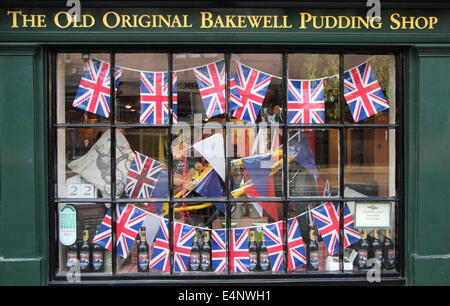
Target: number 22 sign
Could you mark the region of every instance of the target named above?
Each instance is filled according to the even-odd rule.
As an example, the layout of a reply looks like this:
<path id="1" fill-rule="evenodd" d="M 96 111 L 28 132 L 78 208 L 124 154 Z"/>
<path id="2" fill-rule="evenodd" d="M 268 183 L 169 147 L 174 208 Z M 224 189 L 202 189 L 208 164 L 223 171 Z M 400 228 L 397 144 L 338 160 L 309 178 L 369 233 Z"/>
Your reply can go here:
<path id="1" fill-rule="evenodd" d="M 96 189 L 94 185 L 90 184 L 68 184 L 67 187 L 68 194 L 68 198 L 96 198 Z"/>

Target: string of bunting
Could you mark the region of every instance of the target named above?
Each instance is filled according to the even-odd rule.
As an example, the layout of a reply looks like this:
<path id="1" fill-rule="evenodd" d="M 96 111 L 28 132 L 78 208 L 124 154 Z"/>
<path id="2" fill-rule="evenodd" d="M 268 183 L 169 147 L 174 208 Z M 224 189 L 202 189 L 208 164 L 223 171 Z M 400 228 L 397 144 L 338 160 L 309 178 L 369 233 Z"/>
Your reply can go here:
<path id="1" fill-rule="evenodd" d="M 229 108 L 232 116 L 247 122 L 255 123 L 265 99 L 272 78 L 282 79 L 281 77 L 255 69 L 236 60 L 237 64 L 236 71 L 229 81 L 230 95 L 230 104 Z M 368 58 L 368 60 L 344 72 L 344 97 L 356 123 L 389 108 L 388 102 L 373 72 Z M 312 79 L 288 79 L 288 103 L 287 107 L 289 124 L 320 124 L 325 123 L 325 107 L 324 80 L 339 76 L 335 75 Z M 114 76 L 117 89 L 124 70 L 140 72 L 140 124 L 167 124 L 169 114 L 168 71 L 148 71 L 116 66 Z M 177 73 L 193 69 L 198 85 L 207 118 L 211 118 L 225 113 L 227 100 L 225 94 L 225 60 L 218 60 L 205 65 L 172 71 L 172 107 L 173 121 L 177 123 Z M 85 66 L 79 86 L 71 106 L 108 118 L 110 111 L 110 105 L 109 74 L 110 64 L 102 60 L 90 58 Z"/>

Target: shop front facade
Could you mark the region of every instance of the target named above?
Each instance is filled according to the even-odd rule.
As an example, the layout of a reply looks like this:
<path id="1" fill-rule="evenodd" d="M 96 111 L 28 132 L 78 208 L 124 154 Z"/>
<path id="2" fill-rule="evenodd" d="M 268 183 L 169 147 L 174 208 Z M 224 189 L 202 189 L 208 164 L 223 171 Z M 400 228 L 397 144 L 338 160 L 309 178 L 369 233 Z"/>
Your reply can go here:
<path id="1" fill-rule="evenodd" d="M 345 284 L 450 285 L 448 189 L 446 183 L 450 172 L 448 84 L 447 77 L 450 66 L 450 7 L 444 2 L 402 4 L 384 0 L 378 17 L 376 3 L 368 7 L 359 4 L 324 2 L 315 4 L 238 2 L 229 7 L 200 4 L 160 3 L 106 4 L 103 0 L 66 7 L 50 0 L 39 7 L 29 1 L 18 1 L 1 6 L 0 41 L 2 143 L 0 154 L 0 285 L 107 284 L 272 284 Z"/>

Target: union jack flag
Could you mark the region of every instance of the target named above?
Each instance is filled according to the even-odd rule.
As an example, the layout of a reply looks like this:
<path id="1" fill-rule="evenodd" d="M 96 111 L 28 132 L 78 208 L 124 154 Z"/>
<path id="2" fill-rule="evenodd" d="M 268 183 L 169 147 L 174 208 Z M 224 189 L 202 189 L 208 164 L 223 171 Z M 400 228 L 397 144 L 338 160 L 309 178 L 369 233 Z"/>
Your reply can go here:
<path id="1" fill-rule="evenodd" d="M 117 245 L 117 254 L 123 258 L 126 258 L 133 243 L 147 214 L 146 212 L 142 210 L 131 204 L 124 205 L 117 205 L 116 214 L 117 212 L 116 221 Z"/>
<path id="2" fill-rule="evenodd" d="M 263 233 L 264 237 L 267 247 L 270 262 L 273 272 L 284 271 L 284 237 L 283 220 L 278 222 L 263 226 Z"/>
<path id="3" fill-rule="evenodd" d="M 160 226 L 156 235 L 155 241 L 153 245 L 153 250 L 151 259 L 149 265 L 149 269 L 151 269 L 166 272 L 170 272 L 170 251 L 169 242 L 168 219 L 161 219 Z"/>
<path id="4" fill-rule="evenodd" d="M 226 100 L 225 95 L 225 60 L 219 60 L 219 61 L 200 67 L 194 69 L 194 73 L 196 77 L 200 92 L 206 112 L 207 117 L 210 118 L 225 113 Z"/>
<path id="5" fill-rule="evenodd" d="M 108 118 L 110 113 L 110 64 L 102 61 L 96 60 L 91 58 L 87 63 L 83 70 L 83 72 L 72 106 L 86 111 L 92 113 Z M 123 68 L 117 67 L 115 69 L 115 88 L 117 89 L 123 72 Z"/>
<path id="6" fill-rule="evenodd" d="M 211 234 L 212 264 L 212 268 L 213 272 L 225 272 L 227 267 L 227 262 L 226 239 L 226 229 L 220 229 L 218 230 L 211 230 Z"/>
<path id="7" fill-rule="evenodd" d="M 111 208 L 107 208 L 105 215 L 99 228 L 95 236 L 92 241 L 94 243 L 106 249 L 111 251 L 112 250 L 111 219 L 112 221 L 111 212 Z"/>
<path id="8" fill-rule="evenodd" d="M 239 63 L 234 78 L 236 86 L 232 86 L 232 96 L 237 100 L 233 102 L 242 105 L 232 113 L 233 117 L 249 122 L 255 123 L 259 113 L 272 77 L 265 73 Z"/>
<path id="9" fill-rule="evenodd" d="M 361 233 L 355 229 L 354 224 L 354 218 L 347 204 L 344 204 L 344 248 L 353 244 L 361 239 Z"/>
<path id="10" fill-rule="evenodd" d="M 169 99 L 168 92 L 168 72 L 141 72 L 140 77 L 141 80 L 140 85 L 140 103 L 141 107 L 140 124 L 168 124 L 168 119 L 169 107 L 168 103 Z M 172 84 L 172 93 L 173 123 L 177 122 L 177 85 L 176 87 L 177 78 L 176 73 L 173 73 Z"/>
<path id="11" fill-rule="evenodd" d="M 127 184 L 125 190 L 126 193 L 129 198 L 150 198 L 161 173 L 162 167 L 161 163 L 153 159 L 138 152 L 136 152 L 135 157 L 132 161 L 127 175 Z"/>
<path id="12" fill-rule="evenodd" d="M 288 219 L 288 270 L 291 271 L 295 270 L 305 265 L 307 261 L 304 243 L 298 223 L 298 219 L 296 217 Z"/>
<path id="13" fill-rule="evenodd" d="M 364 63 L 345 72 L 344 75 L 344 95 L 355 122 L 358 122 L 376 114 L 389 108 L 388 102 L 384 95 L 382 90 L 373 72 L 370 63 Z"/>
<path id="14" fill-rule="evenodd" d="M 288 80 L 288 117 L 289 123 L 316 124 L 324 123 L 325 115 L 324 88 L 323 80 L 319 79 L 317 80 Z"/>
<path id="15" fill-rule="evenodd" d="M 231 229 L 230 238 L 230 268 L 232 272 L 249 272 L 249 260 L 248 237 L 248 228 L 241 228 L 239 229 Z"/>
<path id="16" fill-rule="evenodd" d="M 188 271 L 189 263 L 189 259 L 196 231 L 195 227 L 177 222 L 175 222 L 174 229 L 174 271 L 179 272 L 184 272 Z"/>

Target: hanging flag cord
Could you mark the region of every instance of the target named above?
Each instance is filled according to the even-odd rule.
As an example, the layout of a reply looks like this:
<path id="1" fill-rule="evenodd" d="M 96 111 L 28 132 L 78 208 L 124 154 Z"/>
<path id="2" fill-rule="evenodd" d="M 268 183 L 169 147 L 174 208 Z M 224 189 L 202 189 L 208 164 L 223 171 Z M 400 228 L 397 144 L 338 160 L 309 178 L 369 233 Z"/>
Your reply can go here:
<path id="1" fill-rule="evenodd" d="M 140 73 L 163 73 L 168 71 L 150 71 L 135 69 L 127 67 L 121 66 L 116 66 L 123 69 Z M 198 66 L 183 69 L 175 70 L 171 71 L 174 73 L 183 72 L 192 70 L 200 68 L 223 60 L 219 60 L 213 62 Z M 293 81 L 312 80 L 320 80 L 331 79 L 337 77 L 339 77 L 339 74 L 336 74 L 332 75 L 319 78 L 309 79 L 288 79 Z M 263 73 L 268 75 L 274 78 L 282 80 L 284 78 L 283 77 L 263 72 Z M 366 63 L 370 61 L 370 58 L 365 61 L 364 61 L 359 64 L 348 69 L 347 71 L 357 67 Z M 246 65 L 235 59 L 231 59 L 235 62 L 243 66 L 248 67 L 254 69 L 251 67 Z M 96 58 L 92 57 L 91 58 L 101 62 L 108 63 L 109 65 L 109 62 Z"/>

